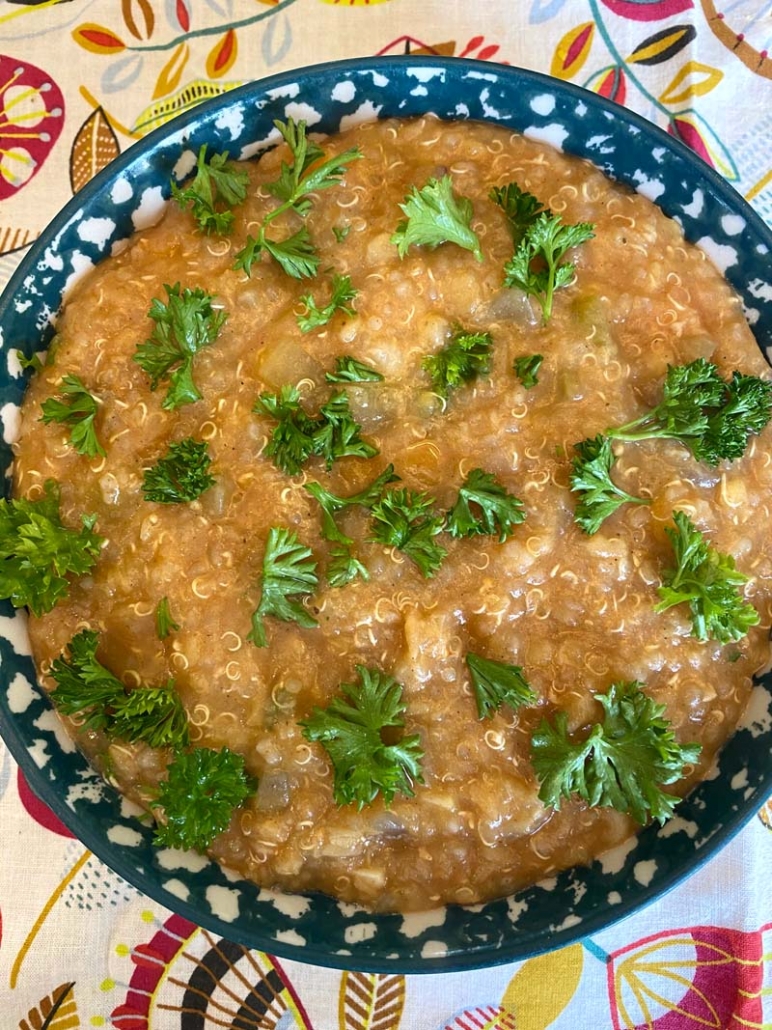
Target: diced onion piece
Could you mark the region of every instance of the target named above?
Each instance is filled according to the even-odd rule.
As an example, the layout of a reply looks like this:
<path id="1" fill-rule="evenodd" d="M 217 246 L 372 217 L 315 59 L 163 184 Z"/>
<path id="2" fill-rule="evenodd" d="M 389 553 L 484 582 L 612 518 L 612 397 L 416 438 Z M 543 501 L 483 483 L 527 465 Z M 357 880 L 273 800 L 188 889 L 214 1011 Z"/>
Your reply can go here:
<path id="1" fill-rule="evenodd" d="M 260 811 L 275 811 L 285 808 L 289 805 L 291 792 L 289 777 L 285 772 L 278 770 L 267 773 L 260 778 L 255 798 L 255 807 Z"/>
<path id="2" fill-rule="evenodd" d="M 522 291 L 516 288 L 504 288 L 496 294 L 479 316 L 482 320 L 498 322 L 511 322 L 520 326 L 532 326 L 538 323 L 538 318 L 527 295 Z"/>
<path id="3" fill-rule="evenodd" d="M 323 368 L 319 361 L 308 353 L 299 342 L 290 339 L 278 337 L 278 342 L 269 346 L 265 346 L 261 352 L 258 361 L 259 374 L 269 386 L 277 389 L 287 384 L 297 385 L 300 381 L 307 379 L 320 384 L 323 380 Z"/>

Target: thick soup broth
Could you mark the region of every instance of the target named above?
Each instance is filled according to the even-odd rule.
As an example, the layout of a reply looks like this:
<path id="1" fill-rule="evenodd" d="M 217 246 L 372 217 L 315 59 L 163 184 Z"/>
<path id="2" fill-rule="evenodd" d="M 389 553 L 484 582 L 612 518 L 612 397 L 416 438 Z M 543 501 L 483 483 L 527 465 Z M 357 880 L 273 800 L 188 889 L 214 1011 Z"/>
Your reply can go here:
<path id="1" fill-rule="evenodd" d="M 260 884 L 292 890 L 316 889 L 384 911 L 492 898 L 594 857 L 637 831 L 629 815 L 572 798 L 556 809 L 540 801 L 530 742 L 541 720 L 564 711 L 571 734 L 584 734 L 603 714 L 595 696 L 619 681 L 637 681 L 665 710 L 678 742 L 702 744 L 702 754 L 669 789 L 682 795 L 704 775 L 743 712 L 753 673 L 768 661 L 772 562 L 769 527 L 770 429 L 752 437 L 743 457 L 711 467 L 674 439 L 614 444 L 614 481 L 650 503 L 623 505 L 591 536 L 574 522 L 577 495 L 568 488 L 574 444 L 634 418 L 659 401 L 668 367 L 707 358 L 727 380 L 734 370 L 767 378 L 768 371 L 733 292 L 708 259 L 648 199 L 611 182 L 592 166 L 494 126 L 421 121 L 369 123 L 322 142 L 327 157 L 358 144 L 364 156 L 348 165 L 339 184 L 314 194 L 305 222 L 322 260 L 316 278 L 293 279 L 265 252 L 246 276 L 233 259 L 278 201 L 266 188 L 289 159 L 284 145 L 245 165 L 251 183 L 230 235 L 206 234 L 173 202 L 158 225 L 138 233 L 75 288 L 58 323 L 55 351 L 28 387 L 14 472 L 16 496 L 39 497 L 48 478 L 60 483 L 62 519 L 73 527 L 89 512 L 105 542 L 96 564 L 50 612 L 29 620 L 34 656 L 47 688 L 51 664 L 83 627 L 99 632 L 99 659 L 132 690 L 173 681 L 189 718 L 192 745 L 237 751 L 258 786 L 209 849 L 217 861 Z M 522 502 L 525 518 L 508 535 L 436 536 L 448 554 L 430 577 L 403 551 L 373 539 L 371 512 L 352 504 L 335 517 L 369 576 L 331 587 L 324 575 L 335 545 L 324 537 L 319 504 L 303 486 L 314 481 L 345 498 L 365 488 L 391 462 L 400 480 L 391 486 L 426 493 L 438 513 L 450 509 L 468 472 L 482 468 Z M 382 670 L 403 686 L 404 734 L 417 734 L 424 754 L 413 794 L 364 805 L 335 803 L 331 757 L 300 725 L 356 679 L 358 666 Z M 698 640 L 684 604 L 657 613 L 658 587 L 674 558 L 666 531 L 679 509 L 749 578 L 742 590 L 761 620 L 739 641 Z M 549 322 L 531 297 L 503 285 L 503 267 L 513 253 L 512 232 L 489 190 L 514 181 L 569 224 L 592 222 L 594 237 L 570 251 L 576 275 L 556 293 Z M 147 311 L 173 284 L 205 290 L 228 316 L 216 340 L 196 353 L 192 369 L 201 398 L 171 410 L 133 356 L 154 328 Z M 278 394 L 287 384 L 298 388 L 304 410 L 313 415 L 341 388 L 373 457 L 311 458 L 291 475 L 270 460 L 273 420 L 253 410 L 260 394 Z M 301 602 L 317 626 L 266 617 L 264 648 L 247 639 L 261 595 L 263 559 L 271 527 L 286 527 L 313 553 L 320 582 Z M 483 259 L 453 243 L 413 247 L 401 258 L 392 239 L 410 189 L 446 175 L 470 204 Z M 108 738 L 72 720 L 69 727 L 93 762 L 130 797 L 144 805 L 166 772 L 167 751 Z M 177 441 L 207 441 L 214 483 L 191 503 L 160 503 L 143 497 L 143 476 Z M 41 405 L 75 374 L 100 402 L 95 424 L 106 453 L 90 459 L 74 450 L 66 425 L 41 421 Z M 445 348 L 458 326 L 492 337 L 489 370 L 441 397 L 423 362 Z M 465 656 L 470 652 L 521 668 L 536 700 L 479 717 Z M 325 324 L 304 334 L 298 324 L 307 293 L 326 303 L 332 271 L 349 276 L 357 297 Z M 384 379 L 331 386 L 324 377 L 345 354 L 377 370 Z M 526 387 L 512 369 L 517 358 L 542 355 L 537 384 Z M 179 627 L 160 639 L 155 614 L 162 597 Z M 301 221 L 290 211 L 270 223 L 278 237 L 296 231 Z"/>

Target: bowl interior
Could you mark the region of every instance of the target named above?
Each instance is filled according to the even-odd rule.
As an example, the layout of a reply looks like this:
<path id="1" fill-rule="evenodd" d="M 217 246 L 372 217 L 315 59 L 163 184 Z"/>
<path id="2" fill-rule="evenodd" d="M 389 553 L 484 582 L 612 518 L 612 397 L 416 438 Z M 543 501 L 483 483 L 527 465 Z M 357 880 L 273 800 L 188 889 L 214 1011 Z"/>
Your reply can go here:
<path id="1" fill-rule="evenodd" d="M 764 355 L 772 344 L 772 292 L 768 287 L 772 233 L 746 203 L 708 166 L 678 142 L 631 113 L 577 87 L 532 72 L 456 59 L 381 58 L 347 61 L 284 73 L 243 87 L 201 105 L 137 143 L 85 187 L 58 216 L 24 259 L 0 301 L 0 341 L 7 361 L 0 373 L 1 460 L 7 469 L 25 379 L 14 352 L 18 348 L 29 354 L 46 346 L 63 293 L 85 271 L 157 215 L 169 193 L 169 178 L 187 173 L 201 144 L 239 159 L 252 156 L 274 138 L 273 119 L 304 118 L 312 131 L 332 133 L 365 119 L 434 113 L 441 117 L 493 121 L 583 157 L 651 199 L 682 224 L 687 238 L 703 246 L 737 290 Z M 202 856 L 153 848 L 151 828 L 93 772 L 61 728 L 45 696 L 36 688 L 24 613 L 0 604 L 0 729 L 35 791 L 91 850 L 128 881 L 159 902 L 221 935 L 277 955 L 336 967 L 411 972 L 460 970 L 520 959 L 591 933 L 665 892 L 726 841 L 772 790 L 772 677 L 764 676 L 756 685 L 742 726 L 721 754 L 715 774 L 692 793 L 665 827 L 649 826 L 634 843 L 611 852 L 588 868 L 571 870 L 509 898 L 470 908 L 452 907 L 414 916 L 378 915 L 316 895 L 280 895 L 233 878 Z"/>

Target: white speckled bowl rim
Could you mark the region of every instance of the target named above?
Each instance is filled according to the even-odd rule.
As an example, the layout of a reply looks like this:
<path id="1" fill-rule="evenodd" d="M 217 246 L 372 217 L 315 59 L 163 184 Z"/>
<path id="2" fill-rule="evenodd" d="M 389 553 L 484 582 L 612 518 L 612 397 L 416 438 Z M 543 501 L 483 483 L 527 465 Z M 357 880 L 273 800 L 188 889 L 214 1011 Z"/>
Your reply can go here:
<path id="1" fill-rule="evenodd" d="M 637 839 L 587 867 L 570 870 L 507 898 L 467 908 L 453 906 L 410 916 L 380 915 L 315 894 L 286 896 L 240 881 L 200 856 L 154 849 L 151 828 L 137 821 L 131 808 L 97 777 L 60 728 L 46 697 L 36 686 L 24 614 L 3 603 L 0 612 L 0 730 L 33 789 L 82 842 L 118 874 L 158 902 L 214 932 L 275 955 L 328 966 L 372 971 L 431 972 L 461 970 L 517 960 L 561 946 L 597 931 L 663 894 L 710 857 L 750 818 L 772 792 L 772 679 L 766 674 L 756 684 L 743 724 L 721 755 L 712 775 L 680 805 L 676 816 L 664 828 L 648 827 Z M 273 118 L 304 117 L 312 130 L 331 133 L 363 119 L 424 114 L 494 121 L 589 159 L 609 174 L 655 200 L 718 263 L 741 296 L 759 346 L 766 355 L 772 343 L 772 232 L 724 179 L 679 142 L 636 115 L 578 87 L 531 71 L 453 58 L 363 58 L 285 72 L 247 85 L 197 106 L 132 146 L 70 201 L 31 248 L 0 299 L 0 347 L 7 364 L 0 372 L 3 468 L 10 467 L 13 435 L 25 381 L 14 355 L 17 347 L 29 354 L 45 346 L 65 288 L 159 210 L 166 198 L 171 174 L 186 174 L 201 143 L 236 157 L 250 157 L 274 139 Z"/>

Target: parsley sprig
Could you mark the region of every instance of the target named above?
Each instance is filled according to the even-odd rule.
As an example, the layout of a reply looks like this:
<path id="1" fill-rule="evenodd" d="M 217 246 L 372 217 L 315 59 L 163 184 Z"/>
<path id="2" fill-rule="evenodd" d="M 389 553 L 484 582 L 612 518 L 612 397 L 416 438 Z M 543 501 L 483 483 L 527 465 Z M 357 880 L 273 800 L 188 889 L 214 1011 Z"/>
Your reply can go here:
<path id="1" fill-rule="evenodd" d="M 278 394 L 262 393 L 256 402 L 253 410 L 257 413 L 273 418 L 277 423 L 264 450 L 266 456 L 271 457 L 278 468 L 289 474 L 298 474 L 307 460 L 314 455 L 323 457 L 328 468 L 338 459 L 349 456 L 368 458 L 378 454 L 377 448 L 363 440 L 360 435 L 360 425 L 351 416 L 348 395 L 343 391 L 338 391 L 322 406 L 318 417 L 311 417 L 302 406 L 298 389 L 291 385 L 284 385 Z"/>
<path id="2" fill-rule="evenodd" d="M 308 138 L 306 121 L 289 118 L 286 123 L 276 120 L 275 124 L 292 155 L 291 163 L 282 162 L 279 177 L 265 188 L 280 201 L 279 205 L 263 217 L 256 236 L 248 235 L 245 246 L 236 256 L 235 267 L 250 275 L 252 266 L 264 251 L 276 260 L 287 275 L 299 279 L 316 276 L 320 260 L 306 226 L 302 225 L 297 231 L 281 240 L 268 236 L 269 225 L 281 215 L 291 211 L 304 220 L 311 207 L 311 194 L 339 185 L 348 165 L 363 155 L 356 147 L 322 161 L 325 153 L 318 144 Z"/>
<path id="3" fill-rule="evenodd" d="M 608 429 L 607 435 L 616 439 L 635 441 L 656 438 L 678 440 L 690 449 L 696 459 L 715 467 L 722 459 L 735 460 L 744 454 L 750 435 L 760 433 L 772 416 L 772 382 L 734 370 L 729 381 L 723 379 L 717 367 L 702 357 L 685 365 L 669 366 L 664 385 L 662 400 L 646 413 L 622 426 Z"/>
<path id="4" fill-rule="evenodd" d="M 470 471 L 460 489 L 457 500 L 447 515 L 447 529 L 453 537 L 467 537 L 485 534 L 498 536 L 501 543 L 511 535 L 515 526 L 523 522 L 525 515 L 522 501 L 513 495 L 509 494 L 494 475 L 476 467 Z"/>
<path id="5" fill-rule="evenodd" d="M 320 407 L 320 417 L 314 435 L 314 453 L 322 457 L 325 461 L 327 469 L 331 468 L 335 460 L 347 456 L 370 458 L 379 454 L 377 447 L 363 440 L 360 435 L 360 425 L 351 417 L 348 395 L 343 391 L 337 391 L 326 404 Z"/>
<path id="6" fill-rule="evenodd" d="M 157 821 L 154 842 L 159 846 L 204 852 L 221 832 L 227 829 L 234 812 L 255 790 L 255 782 L 245 770 L 244 756 L 227 748 L 217 749 L 198 747 L 177 753 L 167 767 L 167 777 L 159 783 L 157 794 L 151 802 L 153 808 L 162 810 L 163 814 Z"/>
<path id="7" fill-rule="evenodd" d="M 434 539 L 444 529 L 444 517 L 433 512 L 433 499 L 422 493 L 407 489 L 393 489 L 386 492 L 372 507 L 372 538 L 377 542 L 399 549 L 414 561 L 425 578 L 431 578 L 438 570 L 447 554 L 447 550 Z"/>
<path id="8" fill-rule="evenodd" d="M 340 543 L 330 549 L 326 573 L 329 585 L 335 588 L 342 587 L 358 577 L 366 581 L 370 578 L 368 569 L 361 560 L 353 553 L 351 545 Z"/>
<path id="9" fill-rule="evenodd" d="M 41 420 L 46 424 L 53 422 L 69 426 L 71 443 L 78 453 L 92 458 L 106 453 L 97 435 L 95 421 L 99 408 L 99 400 L 88 391 L 83 382 L 77 375 L 68 374 L 62 377 L 61 390 L 61 399 L 49 398 L 43 402 Z"/>
<path id="10" fill-rule="evenodd" d="M 296 122 L 291 116 L 285 124 L 275 119 L 274 124 L 282 136 L 292 155 L 292 164 L 282 162 L 280 175 L 277 180 L 267 186 L 269 192 L 302 217 L 307 215 L 311 207 L 310 195 L 321 190 L 328 189 L 339 184 L 347 165 L 363 156 L 359 148 L 351 148 L 339 155 L 335 155 L 321 162 L 325 150 L 307 136 L 307 123 L 303 120 Z M 273 212 L 271 216 L 276 217 L 277 212 Z"/>
<path id="11" fill-rule="evenodd" d="M 658 589 L 661 600 L 654 610 L 660 612 L 682 603 L 689 604 L 692 623 L 692 635 L 701 640 L 713 639 L 722 643 L 743 638 L 751 627 L 759 623 L 760 617 L 754 606 L 744 600 L 738 588 L 748 582 L 748 577 L 737 570 L 732 556 L 720 552 L 713 548 L 684 512 L 676 511 L 673 515 L 674 527 L 664 527 L 673 547 L 676 565 L 664 573 L 662 585 Z"/>
<path id="12" fill-rule="evenodd" d="M 661 825 L 670 817 L 679 798 L 660 789 L 682 777 L 685 767 L 697 760 L 701 749 L 699 744 L 679 744 L 668 721 L 664 718 L 665 706 L 657 704 L 643 692 L 643 685 L 635 681 L 613 683 L 607 693 L 595 695 L 604 709 L 602 721 L 594 725 L 586 739 L 572 740 L 567 729 L 567 712 L 557 712 L 553 723 L 543 719 L 532 739 L 532 765 L 541 784 L 539 796 L 544 803 L 559 809 L 562 799 L 576 795 L 592 806 L 610 807 L 630 815 L 641 824 L 655 818 Z"/>
<path id="13" fill-rule="evenodd" d="M 383 382 L 384 376 L 374 368 L 348 355 L 336 357 L 334 372 L 325 372 L 325 380 L 329 383 L 362 382 Z"/>
<path id="14" fill-rule="evenodd" d="M 52 662 L 50 674 L 57 684 L 51 696 L 57 710 L 65 715 L 79 718 L 85 728 L 102 731 L 110 738 L 115 738 L 131 743 L 143 742 L 151 747 L 186 747 L 189 742 L 187 715 L 171 679 L 162 687 L 140 686 L 129 691 L 117 677 L 96 658 L 99 635 L 93 630 L 82 630 L 68 644 L 68 656 L 62 655 Z"/>
<path id="15" fill-rule="evenodd" d="M 610 438 L 601 434 L 576 444 L 570 477 L 570 489 L 580 496 L 574 511 L 575 522 L 589 535 L 596 533 L 605 519 L 625 503 L 650 504 L 650 500 L 629 494 L 612 481 L 611 472 L 615 459 Z"/>
<path id="16" fill-rule="evenodd" d="M 564 260 L 567 251 L 594 237 L 593 226 L 589 223 L 563 224 L 561 216 L 542 212 L 527 229 L 513 256 L 505 266 L 505 286 L 520 288 L 526 295 L 534 297 L 542 309 L 542 320 L 545 325 L 551 319 L 555 291 L 569 285 L 574 278 L 575 264 Z"/>
<path id="17" fill-rule="evenodd" d="M 173 179 L 170 184 L 173 197 L 182 209 L 190 207 L 193 218 L 204 233 L 226 235 L 232 232 L 235 218 L 231 209 L 246 200 L 249 177 L 247 172 L 228 161 L 228 153 L 215 154 L 207 161 L 207 145 L 203 144 L 198 153 L 195 177 L 182 188 Z"/>
<path id="18" fill-rule="evenodd" d="M 611 440 L 638 441 L 652 439 L 673 439 L 687 447 L 696 459 L 715 467 L 721 460 L 733 460 L 743 456 L 751 435 L 758 433 L 766 426 L 772 416 L 772 382 L 734 371 L 729 381 L 724 380 L 716 366 L 702 357 L 684 365 L 669 366 L 663 388 L 662 400 L 638 418 L 575 445 L 576 453 L 572 461 L 571 489 L 581 495 L 575 513 L 575 521 L 588 533 L 596 533 L 604 519 L 625 502 L 650 503 L 623 490 L 610 479 L 614 461 Z"/>
<path id="19" fill-rule="evenodd" d="M 380 796 L 387 808 L 398 792 L 410 798 L 415 793 L 413 784 L 423 782 L 420 765 L 423 755 L 419 734 L 394 739 L 394 731 L 403 728 L 406 705 L 402 699 L 403 687 L 391 677 L 377 670 L 358 665 L 356 669 L 359 679 L 358 683 L 341 684 L 341 696 L 335 697 L 325 709 L 316 707 L 308 718 L 300 723 L 307 740 L 321 743 L 329 755 L 334 767 L 333 797 L 338 805 L 356 804 L 360 810 Z M 383 737 L 386 732 L 391 743 L 386 743 Z"/>
<path id="20" fill-rule="evenodd" d="M 539 381 L 538 374 L 543 362 L 543 355 L 539 354 L 532 354 L 518 357 L 514 360 L 513 365 L 514 371 L 524 388 L 529 389 L 537 385 Z"/>
<path id="21" fill-rule="evenodd" d="M 235 270 L 241 269 L 250 277 L 253 264 L 264 251 L 271 256 L 288 276 L 298 279 L 313 278 L 318 272 L 320 260 L 309 233 L 305 225 L 281 240 L 269 238 L 266 233 L 267 225 L 270 216 L 266 216 L 256 238 L 249 235 L 243 249 L 237 253 L 234 265 Z"/>
<path id="22" fill-rule="evenodd" d="M 247 638 L 260 648 L 268 645 L 264 619 L 270 616 L 308 628 L 316 627 L 317 621 L 303 605 L 300 597 L 310 595 L 318 587 L 317 564 L 310 549 L 301 543 L 295 533 L 285 527 L 270 527 L 263 558 L 260 602 L 252 617 L 252 628 Z"/>
<path id="23" fill-rule="evenodd" d="M 570 284 L 575 274 L 575 264 L 564 260 L 567 251 L 594 237 L 593 224 L 585 222 L 569 225 L 564 224 L 561 217 L 553 213 L 531 194 L 522 190 L 515 182 L 492 190 L 490 196 L 505 211 L 516 247 L 515 253 L 505 266 L 505 286 L 520 288 L 526 295 L 534 297 L 541 308 L 543 325 L 548 322 L 552 314 L 554 292 Z"/>
<path id="24" fill-rule="evenodd" d="M 273 459 L 275 465 L 287 474 L 297 474 L 311 455 L 315 453 L 314 435 L 318 427 L 317 421 L 307 414 L 301 403 L 299 390 L 293 385 L 284 385 L 278 394 L 262 393 L 254 405 L 254 412 L 274 419 L 277 423 L 265 448 L 264 453 Z"/>
<path id="25" fill-rule="evenodd" d="M 381 497 L 384 489 L 389 483 L 399 480 L 399 476 L 395 473 L 393 464 L 389 463 L 385 469 L 360 491 L 346 497 L 342 497 L 330 491 L 317 482 L 312 481 L 305 484 L 305 488 L 318 502 L 322 511 L 322 532 L 326 539 L 346 543 L 352 543 L 350 538 L 342 534 L 335 521 L 335 514 L 347 507 L 358 506 L 370 510 Z"/>
<path id="26" fill-rule="evenodd" d="M 212 306 L 213 297 L 200 288 L 183 288 L 177 283 L 173 286 L 165 285 L 167 302 L 154 298 L 148 315 L 156 324 L 148 340 L 138 345 L 133 358 L 150 377 L 153 392 L 162 382 L 169 384 L 162 406 L 166 409 L 175 409 L 181 405 L 199 400 L 201 395 L 194 382 L 192 372 L 193 360 L 197 352 L 215 341 L 228 315 Z"/>
<path id="27" fill-rule="evenodd" d="M 109 739 L 171 749 L 172 755 L 167 767 L 167 775 L 150 801 L 151 808 L 164 810 L 157 820 L 154 842 L 161 846 L 204 851 L 228 825 L 234 811 L 253 792 L 255 785 L 244 769 L 244 757 L 226 749 L 190 748 L 189 726 L 185 709 L 171 679 L 162 687 L 141 686 L 130 690 L 96 657 L 100 637 L 94 630 L 83 630 L 70 641 L 66 653 L 53 661 L 50 673 L 57 685 L 51 696 L 56 708 L 64 715 L 78 718 L 85 728 L 103 732 Z"/>
<path id="28" fill-rule="evenodd" d="M 501 706 L 506 705 L 515 710 L 521 706 L 531 704 L 536 701 L 537 696 L 525 678 L 522 667 L 485 658 L 473 652 L 467 652 L 466 661 L 469 670 L 479 718 L 483 719 L 492 716 Z"/>
<path id="29" fill-rule="evenodd" d="M 504 186 L 492 188 L 489 194 L 490 199 L 502 208 L 506 216 L 510 232 L 516 245 L 520 242 L 529 227 L 541 213 L 548 209 L 532 194 L 523 190 L 516 182 L 512 181 Z"/>
<path id="30" fill-rule="evenodd" d="M 172 632 L 180 629 L 180 624 L 176 622 L 171 613 L 168 598 L 165 596 L 157 603 L 155 615 L 157 636 L 160 640 L 164 640 L 168 638 Z"/>
<path id="31" fill-rule="evenodd" d="M 170 443 L 167 454 L 159 459 L 156 464 L 145 470 L 143 480 L 144 500 L 162 503 L 181 503 L 194 501 L 206 490 L 214 484 L 215 480 L 209 471 L 211 460 L 206 442 L 187 437 L 177 442 Z"/>
<path id="32" fill-rule="evenodd" d="M 34 372 L 39 371 L 44 367 L 44 363 L 40 356 L 40 352 L 34 352 L 29 358 L 21 349 L 16 349 L 15 353 L 19 364 L 22 370 L 31 370 Z"/>
<path id="33" fill-rule="evenodd" d="M 27 606 L 34 615 L 39 616 L 51 610 L 60 599 L 67 596 L 72 578 L 88 573 L 96 563 L 103 540 L 94 530 L 96 514 L 82 515 L 82 527 L 78 530 L 65 526 L 61 521 L 59 485 L 53 480 L 46 480 L 44 487 L 44 495 L 34 500 L 0 498 L 0 597 L 7 599 L 17 608 Z"/>
<path id="34" fill-rule="evenodd" d="M 356 506 L 369 509 L 377 502 L 387 484 L 400 478 L 394 472 L 394 466 L 390 464 L 375 479 L 360 491 L 345 498 L 335 494 L 323 487 L 320 483 L 313 481 L 304 484 L 305 488 L 317 501 L 321 509 L 321 525 L 322 535 L 336 546 L 330 548 L 330 558 L 326 572 L 328 581 L 332 587 L 340 587 L 358 577 L 369 580 L 369 573 L 364 565 L 352 552 L 353 539 L 342 532 L 335 519 L 335 514 L 348 507 Z"/>
<path id="35" fill-rule="evenodd" d="M 330 299 L 327 304 L 320 308 L 311 293 L 301 296 L 305 311 L 297 316 L 298 325 L 304 334 L 323 327 L 328 324 L 336 312 L 341 312 L 351 317 L 356 313 L 352 305 L 359 292 L 352 284 L 349 276 L 333 273 Z"/>
<path id="36" fill-rule="evenodd" d="M 412 245 L 428 246 L 433 249 L 443 243 L 450 242 L 462 248 L 473 252 L 478 261 L 483 261 L 483 256 L 478 236 L 471 228 L 473 209 L 470 199 L 454 193 L 451 175 L 445 175 L 440 179 L 432 178 L 421 188 L 412 187 L 400 207 L 407 218 L 399 223 L 390 241 L 397 246 L 399 257 L 404 258 Z"/>
<path id="37" fill-rule="evenodd" d="M 486 375 L 490 371 L 492 342 L 491 333 L 467 331 L 457 324 L 454 328 L 450 338 L 443 348 L 436 353 L 425 356 L 421 365 L 431 378 L 433 390 L 442 398 L 446 398 L 450 392 L 482 375 Z"/>

